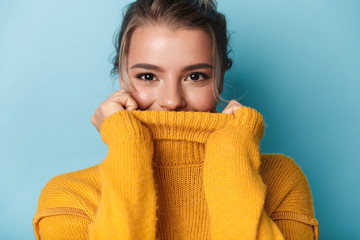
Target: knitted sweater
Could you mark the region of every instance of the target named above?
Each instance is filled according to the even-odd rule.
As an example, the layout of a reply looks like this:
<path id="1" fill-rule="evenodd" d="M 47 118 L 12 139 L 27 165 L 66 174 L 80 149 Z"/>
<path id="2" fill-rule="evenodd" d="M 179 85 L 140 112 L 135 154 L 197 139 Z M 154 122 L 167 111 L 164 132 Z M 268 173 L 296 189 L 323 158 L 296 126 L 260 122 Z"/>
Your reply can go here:
<path id="1" fill-rule="evenodd" d="M 103 162 L 96 166 L 55 177 L 48 182 L 41 193 L 33 223 L 36 239 L 213 239 L 318 239 L 318 223 L 315 219 L 310 188 L 302 171 L 292 159 L 281 154 L 260 154 L 259 142 L 264 132 L 264 123 L 261 115 L 254 108 L 242 107 L 236 111 L 235 115 L 203 112 L 133 111 L 119 111 L 106 118 L 100 128 L 101 137 L 108 147 L 108 153 Z"/>

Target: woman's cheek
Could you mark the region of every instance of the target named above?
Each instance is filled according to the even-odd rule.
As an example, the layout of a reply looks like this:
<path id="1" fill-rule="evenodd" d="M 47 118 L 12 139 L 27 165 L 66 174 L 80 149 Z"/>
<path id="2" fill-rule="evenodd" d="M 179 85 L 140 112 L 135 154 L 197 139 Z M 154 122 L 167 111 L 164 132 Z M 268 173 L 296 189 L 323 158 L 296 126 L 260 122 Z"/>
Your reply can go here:
<path id="1" fill-rule="evenodd" d="M 154 101 L 154 95 L 151 91 L 147 91 L 139 89 L 136 90 L 136 91 L 132 93 L 132 96 L 137 103 L 140 110 L 148 110 L 152 105 Z"/>
<path id="2" fill-rule="evenodd" d="M 189 93 L 188 97 L 187 102 L 191 104 L 191 105 L 196 111 L 207 112 L 215 112 L 217 103 L 216 102 L 212 92 L 212 88 L 208 89 L 204 88 L 203 91 L 196 91 Z"/>

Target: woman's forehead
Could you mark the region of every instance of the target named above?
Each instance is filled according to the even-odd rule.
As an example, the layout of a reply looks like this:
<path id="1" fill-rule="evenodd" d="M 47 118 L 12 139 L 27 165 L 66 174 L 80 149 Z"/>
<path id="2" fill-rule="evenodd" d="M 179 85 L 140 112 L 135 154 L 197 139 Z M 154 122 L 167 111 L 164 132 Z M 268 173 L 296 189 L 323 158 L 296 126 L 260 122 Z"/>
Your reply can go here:
<path id="1" fill-rule="evenodd" d="M 170 65 L 174 64 L 179 65 L 179 63 L 186 65 L 202 62 L 211 64 L 213 60 L 212 49 L 212 39 L 207 33 L 202 30 L 198 29 L 181 28 L 175 29 L 167 27 L 164 25 L 147 25 L 149 26 L 138 27 L 133 33 L 130 42 L 128 56 L 129 65 L 141 62 L 148 63 Z"/>

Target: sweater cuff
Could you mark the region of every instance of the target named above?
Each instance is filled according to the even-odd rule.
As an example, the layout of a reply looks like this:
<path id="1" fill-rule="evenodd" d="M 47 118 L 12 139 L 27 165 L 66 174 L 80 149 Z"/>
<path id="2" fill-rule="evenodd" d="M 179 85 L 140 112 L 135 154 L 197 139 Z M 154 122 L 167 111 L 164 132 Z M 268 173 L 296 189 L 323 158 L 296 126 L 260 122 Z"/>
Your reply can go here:
<path id="1" fill-rule="evenodd" d="M 151 136 L 149 130 L 136 119 L 132 114 L 132 113 L 126 110 L 122 110 L 114 113 L 106 118 L 103 122 L 100 127 L 100 133 L 102 138 L 106 145 L 114 145 L 123 141 L 136 140 L 138 141 L 151 140 Z"/>
<path id="2" fill-rule="evenodd" d="M 234 122 L 235 126 L 240 126 L 244 127 L 248 130 L 259 140 L 263 137 L 264 133 L 264 123 L 262 115 L 254 109 L 249 107 L 243 106 L 235 112 L 235 120 Z"/>

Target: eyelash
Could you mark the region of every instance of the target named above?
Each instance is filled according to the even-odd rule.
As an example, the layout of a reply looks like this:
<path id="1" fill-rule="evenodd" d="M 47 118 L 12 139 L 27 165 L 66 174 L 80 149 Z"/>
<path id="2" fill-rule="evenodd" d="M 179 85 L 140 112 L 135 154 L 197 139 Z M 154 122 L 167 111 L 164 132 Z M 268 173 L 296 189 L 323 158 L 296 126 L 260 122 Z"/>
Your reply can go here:
<path id="1" fill-rule="evenodd" d="M 199 81 L 208 79 L 210 77 L 206 74 L 201 72 L 193 72 L 189 74 L 186 78 L 186 79 L 190 77 L 192 75 L 200 75 L 200 79 L 201 77 L 204 79 L 194 80 L 191 81 Z M 137 78 L 143 81 L 154 81 L 154 79 L 151 80 L 145 79 L 142 78 L 146 75 L 150 75 L 152 78 L 156 78 L 154 74 L 150 73 L 142 73 L 137 75 L 136 74 L 136 78 Z"/>
<path id="2" fill-rule="evenodd" d="M 150 73 L 142 73 L 137 75 L 136 74 L 136 78 L 137 78 L 143 81 L 154 81 L 152 80 L 144 79 L 142 78 L 146 75 L 152 75 L 150 76 L 155 77 L 154 74 Z"/>

